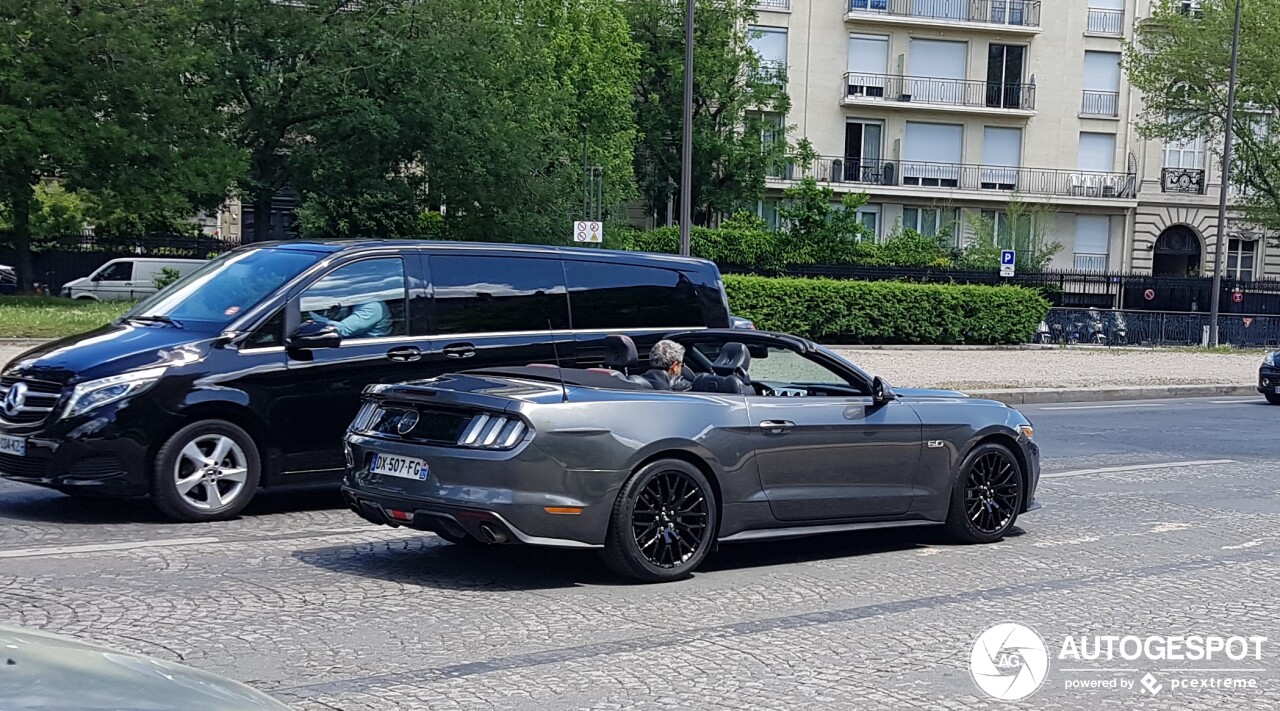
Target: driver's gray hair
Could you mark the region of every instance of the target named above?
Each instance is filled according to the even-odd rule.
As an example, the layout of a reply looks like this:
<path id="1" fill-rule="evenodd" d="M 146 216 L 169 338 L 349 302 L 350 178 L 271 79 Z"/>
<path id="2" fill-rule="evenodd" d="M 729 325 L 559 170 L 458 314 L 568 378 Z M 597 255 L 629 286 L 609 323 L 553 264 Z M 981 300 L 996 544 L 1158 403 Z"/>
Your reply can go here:
<path id="1" fill-rule="evenodd" d="M 649 355 L 649 363 L 651 368 L 667 370 L 675 363 L 682 362 L 685 354 L 685 348 L 679 344 L 665 339 L 657 342 L 651 349 Z"/>

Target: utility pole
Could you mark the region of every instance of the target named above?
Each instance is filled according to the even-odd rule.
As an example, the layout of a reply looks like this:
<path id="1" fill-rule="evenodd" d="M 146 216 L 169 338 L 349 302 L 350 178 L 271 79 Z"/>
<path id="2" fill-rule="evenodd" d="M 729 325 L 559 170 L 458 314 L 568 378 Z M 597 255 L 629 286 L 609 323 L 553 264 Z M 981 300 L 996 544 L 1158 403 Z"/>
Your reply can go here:
<path id="1" fill-rule="evenodd" d="M 690 253 L 690 240 L 692 213 L 692 184 L 693 122 L 694 33 L 694 8 L 695 0 L 686 0 L 685 25 L 685 62 L 683 112 L 683 134 L 681 159 L 680 210 L 680 254 L 687 257 Z"/>
<path id="2" fill-rule="evenodd" d="M 1236 0 L 1229 79 L 1221 183 L 1218 217 L 1218 230 L 1215 253 L 1211 302 L 1209 344 L 1213 348 L 1219 346 L 1219 319 L 1222 275 L 1226 242 L 1228 191 L 1233 150 L 1235 104 L 1240 42 L 1242 8 L 1243 0 Z"/>

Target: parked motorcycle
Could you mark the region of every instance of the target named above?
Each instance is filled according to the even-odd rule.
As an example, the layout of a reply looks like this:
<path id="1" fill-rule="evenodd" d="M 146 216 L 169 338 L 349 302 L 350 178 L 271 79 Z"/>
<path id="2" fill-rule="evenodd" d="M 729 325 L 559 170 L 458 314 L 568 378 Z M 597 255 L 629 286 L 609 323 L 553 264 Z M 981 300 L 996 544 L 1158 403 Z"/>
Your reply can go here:
<path id="1" fill-rule="evenodd" d="M 1086 332 L 1090 343 L 1101 345 L 1107 344 L 1108 338 L 1103 323 L 1102 317 L 1098 310 L 1094 309 L 1090 309 L 1088 313 L 1088 321 L 1086 325 Z"/>

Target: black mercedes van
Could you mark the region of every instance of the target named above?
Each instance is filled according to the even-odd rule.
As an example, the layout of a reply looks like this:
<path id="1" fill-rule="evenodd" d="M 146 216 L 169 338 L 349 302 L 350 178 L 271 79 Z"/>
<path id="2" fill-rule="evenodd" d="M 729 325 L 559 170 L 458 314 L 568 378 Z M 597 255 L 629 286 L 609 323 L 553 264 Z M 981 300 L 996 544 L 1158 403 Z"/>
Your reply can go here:
<path id="1" fill-rule="evenodd" d="M 420 379 L 469 368 L 555 362 L 584 368 L 602 363 L 606 334 L 630 334 L 643 352 L 664 333 L 694 327 L 729 328 L 730 316 L 719 271 L 711 262 L 662 255 L 538 246 L 396 241 L 266 242 L 232 250 L 136 306 L 110 326 L 35 348 L 12 361 L 0 375 L 0 476 L 78 494 L 151 497 L 165 515 L 190 522 L 235 516 L 259 488 L 339 481 L 344 465 L 341 435 L 354 417 L 364 385 Z"/>

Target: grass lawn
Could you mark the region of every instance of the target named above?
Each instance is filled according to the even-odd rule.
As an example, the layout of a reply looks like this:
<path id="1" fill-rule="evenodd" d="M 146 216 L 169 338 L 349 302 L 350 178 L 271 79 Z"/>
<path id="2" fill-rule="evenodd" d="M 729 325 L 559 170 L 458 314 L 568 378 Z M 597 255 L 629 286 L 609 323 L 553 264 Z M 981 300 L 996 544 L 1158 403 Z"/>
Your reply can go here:
<path id="1" fill-rule="evenodd" d="M 118 301 L 104 302 L 33 296 L 0 296 L 0 338 L 55 338 L 84 332 L 110 322 L 131 306 L 133 302 Z"/>

